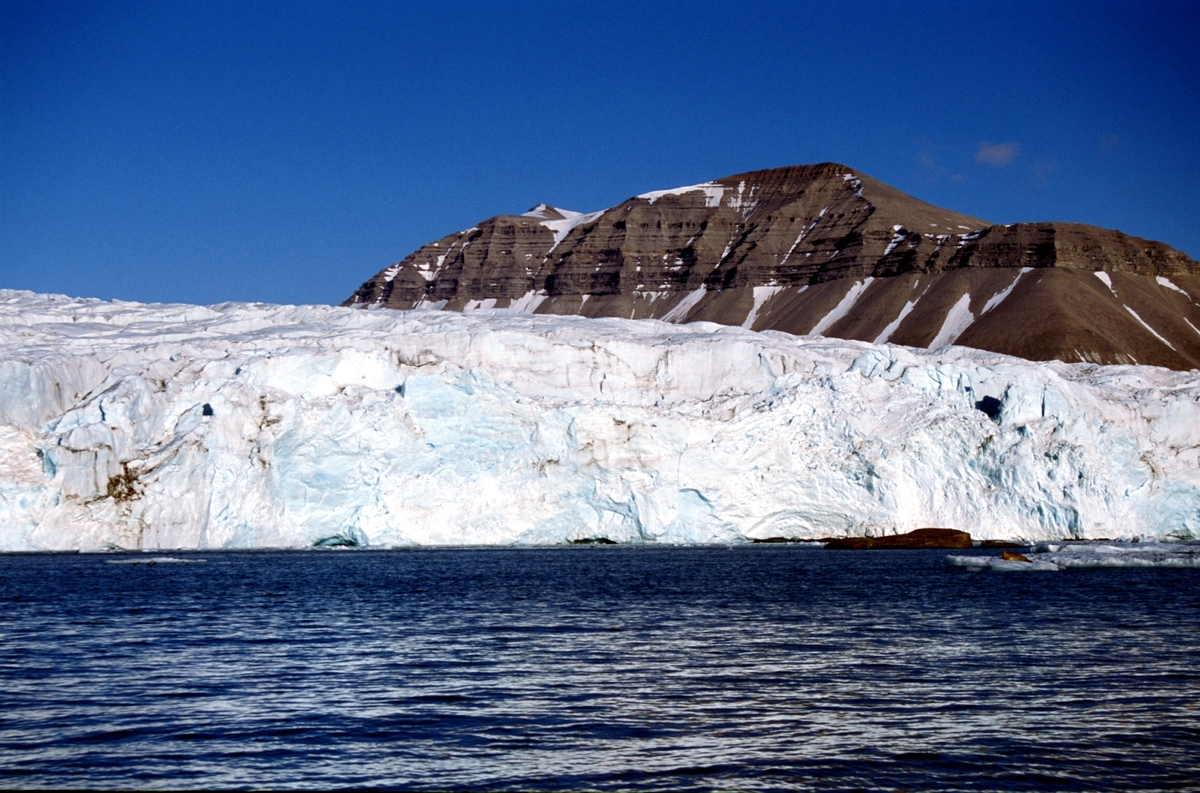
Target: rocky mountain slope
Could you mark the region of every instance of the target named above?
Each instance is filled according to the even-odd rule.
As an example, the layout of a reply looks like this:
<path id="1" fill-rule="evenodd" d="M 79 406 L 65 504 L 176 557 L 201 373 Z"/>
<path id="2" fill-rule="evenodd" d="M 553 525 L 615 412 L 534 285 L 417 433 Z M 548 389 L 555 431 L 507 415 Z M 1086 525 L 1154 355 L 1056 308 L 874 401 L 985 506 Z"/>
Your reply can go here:
<path id="1" fill-rule="evenodd" d="M 1185 370 L 1200 366 L 1200 264 L 1166 245 L 1087 225 L 1055 222 L 997 225 L 929 205 L 843 165 L 825 163 L 740 174 L 704 184 L 643 194 L 604 211 L 582 214 L 541 204 L 523 215 L 501 215 L 428 244 L 364 283 L 344 305 L 450 309 L 511 308 L 532 313 L 714 322 L 751 328 L 929 348 L 952 343 L 1032 359 L 1156 365 Z"/>

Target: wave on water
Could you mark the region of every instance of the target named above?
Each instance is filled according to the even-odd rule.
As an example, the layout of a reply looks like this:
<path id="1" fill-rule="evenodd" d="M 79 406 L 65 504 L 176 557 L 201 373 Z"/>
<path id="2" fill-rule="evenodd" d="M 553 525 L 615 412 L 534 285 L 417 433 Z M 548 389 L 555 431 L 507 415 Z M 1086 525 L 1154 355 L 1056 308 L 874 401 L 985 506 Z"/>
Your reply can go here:
<path id="1" fill-rule="evenodd" d="M 206 559 L 184 559 L 173 557 L 152 557 L 150 558 L 127 558 L 106 560 L 106 564 L 128 564 L 143 565 L 166 564 L 188 564 L 203 563 L 207 561 Z"/>

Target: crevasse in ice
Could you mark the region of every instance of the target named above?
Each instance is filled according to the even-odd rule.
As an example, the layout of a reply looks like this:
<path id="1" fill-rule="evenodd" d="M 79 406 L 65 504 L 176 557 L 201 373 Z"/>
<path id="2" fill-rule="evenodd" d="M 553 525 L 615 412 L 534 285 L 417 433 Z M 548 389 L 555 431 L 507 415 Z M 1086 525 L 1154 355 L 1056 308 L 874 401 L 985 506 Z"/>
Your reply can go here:
<path id="1" fill-rule="evenodd" d="M 960 528 L 980 538 L 1193 537 L 1200 533 L 1200 376 L 1154 368 L 1030 362 L 959 347 L 937 352 L 710 325 L 524 315 L 511 311 L 439 312 L 258 305 L 147 305 L 0 291 L 0 549 L 303 547 L 318 542 L 367 545 L 548 543 L 599 535 L 620 541 L 684 543 L 730 542 L 748 538 L 890 533 L 928 526 Z"/>

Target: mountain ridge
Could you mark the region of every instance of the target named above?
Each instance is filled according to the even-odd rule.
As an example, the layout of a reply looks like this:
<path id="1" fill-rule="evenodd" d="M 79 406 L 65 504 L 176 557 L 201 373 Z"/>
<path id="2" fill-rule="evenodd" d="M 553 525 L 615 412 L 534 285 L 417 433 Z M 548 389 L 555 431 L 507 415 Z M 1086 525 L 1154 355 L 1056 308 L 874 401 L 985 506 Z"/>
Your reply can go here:
<path id="1" fill-rule="evenodd" d="M 522 214 L 502 214 L 428 244 L 365 282 L 343 305 L 462 310 L 505 307 L 538 313 L 696 321 L 922 346 L 958 343 L 1033 359 L 1085 360 L 1100 363 L 1145 363 L 1179 369 L 1200 368 L 1200 264 L 1167 245 L 1084 224 L 1057 222 L 996 224 L 932 205 L 838 163 L 822 163 L 749 172 L 680 188 L 643 193 L 608 209 L 586 214 L 541 204 Z"/>

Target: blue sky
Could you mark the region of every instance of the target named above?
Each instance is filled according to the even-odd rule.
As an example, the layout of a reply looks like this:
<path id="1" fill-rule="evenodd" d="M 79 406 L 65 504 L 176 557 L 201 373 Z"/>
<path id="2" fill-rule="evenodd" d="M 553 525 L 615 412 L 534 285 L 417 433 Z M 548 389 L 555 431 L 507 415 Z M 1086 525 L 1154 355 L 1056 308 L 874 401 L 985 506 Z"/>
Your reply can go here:
<path id="1" fill-rule="evenodd" d="M 426 242 L 490 216 L 545 202 L 584 212 L 604 208 L 646 190 L 679 186 L 759 168 L 826 161 L 841 162 L 932 203 L 996 222 L 1055 220 L 1086 222 L 1166 242 L 1200 259 L 1200 3 L 586 3 L 181 2 L 29 3 L 0 0 L 0 287 L 142 301 L 337 303 L 371 275 Z"/>

